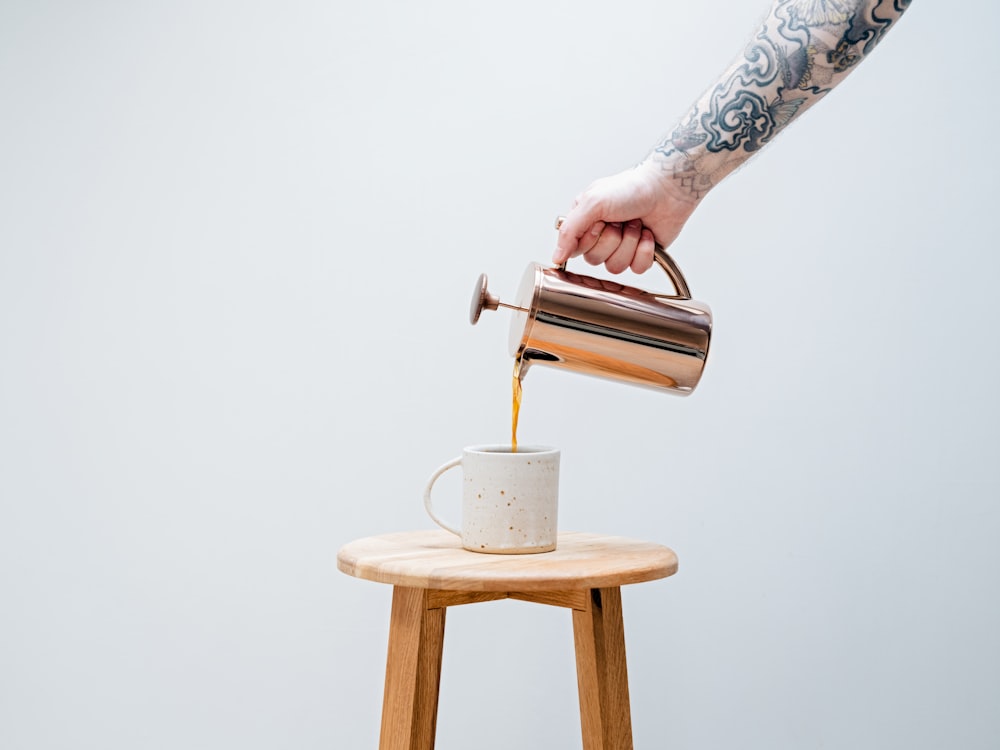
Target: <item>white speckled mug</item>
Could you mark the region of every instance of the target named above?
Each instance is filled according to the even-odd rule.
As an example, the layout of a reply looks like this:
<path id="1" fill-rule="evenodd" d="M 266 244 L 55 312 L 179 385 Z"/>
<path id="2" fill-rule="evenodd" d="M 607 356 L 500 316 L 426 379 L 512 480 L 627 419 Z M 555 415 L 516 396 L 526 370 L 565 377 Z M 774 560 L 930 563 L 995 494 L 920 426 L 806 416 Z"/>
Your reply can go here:
<path id="1" fill-rule="evenodd" d="M 508 444 L 465 447 L 461 457 L 453 459 L 437 469 L 430 478 L 424 493 L 425 506 L 429 515 L 439 526 L 461 537 L 463 548 L 477 552 L 507 554 L 539 553 L 556 549 L 559 468 L 560 454 L 556 448 L 519 445 L 515 453 Z M 462 467 L 463 481 L 461 530 L 441 520 L 433 509 L 431 494 L 434 483 L 444 472 L 458 466 Z"/>

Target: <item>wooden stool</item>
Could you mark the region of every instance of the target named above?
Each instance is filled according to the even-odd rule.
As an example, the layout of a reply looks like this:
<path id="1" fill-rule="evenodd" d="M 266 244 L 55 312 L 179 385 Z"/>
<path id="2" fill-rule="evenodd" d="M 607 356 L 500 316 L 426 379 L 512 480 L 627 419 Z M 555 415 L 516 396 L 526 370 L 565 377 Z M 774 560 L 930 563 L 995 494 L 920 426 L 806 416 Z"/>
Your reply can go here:
<path id="1" fill-rule="evenodd" d="M 345 574 L 394 586 L 379 750 L 432 750 L 434 745 L 446 607 L 509 598 L 572 608 L 579 696 L 584 750 L 631 750 L 632 740 L 620 586 L 668 577 L 677 570 L 677 556 L 665 546 L 618 537 L 579 533 L 559 533 L 557 551 L 524 555 L 483 554 L 464 551 L 457 536 L 438 530 L 389 534 L 357 540 L 344 546 L 338 553 L 338 568 Z"/>

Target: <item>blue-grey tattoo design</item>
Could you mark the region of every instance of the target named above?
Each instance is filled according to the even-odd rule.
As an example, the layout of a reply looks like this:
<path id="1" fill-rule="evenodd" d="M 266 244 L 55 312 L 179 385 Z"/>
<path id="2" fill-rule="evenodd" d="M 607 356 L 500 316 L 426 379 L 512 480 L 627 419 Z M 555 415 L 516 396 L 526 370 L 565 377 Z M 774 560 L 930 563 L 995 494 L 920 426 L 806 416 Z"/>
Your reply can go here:
<path id="1" fill-rule="evenodd" d="M 671 157 L 673 175 L 694 197 L 700 197 L 717 182 L 713 175 L 698 163 L 705 154 L 742 153 L 741 159 L 761 149 L 804 108 L 826 95 L 839 78 L 871 52 L 910 4 L 910 0 L 778 0 L 759 31 L 747 46 L 742 59 L 710 93 L 686 118 L 655 150 L 660 156 Z"/>

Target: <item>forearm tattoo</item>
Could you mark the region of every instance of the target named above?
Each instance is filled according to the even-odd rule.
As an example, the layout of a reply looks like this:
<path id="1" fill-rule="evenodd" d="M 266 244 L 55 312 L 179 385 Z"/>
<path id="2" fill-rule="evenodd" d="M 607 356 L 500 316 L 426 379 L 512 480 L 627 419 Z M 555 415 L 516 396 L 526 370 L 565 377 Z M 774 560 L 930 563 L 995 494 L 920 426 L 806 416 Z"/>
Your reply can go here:
<path id="1" fill-rule="evenodd" d="M 675 130 L 657 146 L 650 158 L 659 161 L 686 193 L 697 200 L 762 147 L 772 140 L 785 126 L 836 86 L 851 70 L 869 54 L 910 5 L 910 0 L 777 0 L 743 55 L 698 102 Z"/>

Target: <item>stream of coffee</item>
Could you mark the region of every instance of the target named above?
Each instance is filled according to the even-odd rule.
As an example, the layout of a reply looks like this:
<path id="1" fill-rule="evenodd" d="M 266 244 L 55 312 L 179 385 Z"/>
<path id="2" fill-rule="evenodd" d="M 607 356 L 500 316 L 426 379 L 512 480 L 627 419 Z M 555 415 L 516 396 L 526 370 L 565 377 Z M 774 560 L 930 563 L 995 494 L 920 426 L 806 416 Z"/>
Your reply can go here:
<path id="1" fill-rule="evenodd" d="M 511 449 L 513 453 L 517 453 L 517 432 L 520 408 L 522 396 L 521 371 L 521 356 L 515 358 L 512 381 L 512 420 L 511 443 Z"/>

